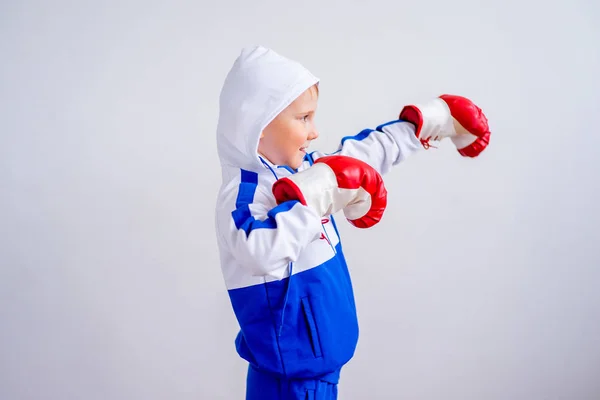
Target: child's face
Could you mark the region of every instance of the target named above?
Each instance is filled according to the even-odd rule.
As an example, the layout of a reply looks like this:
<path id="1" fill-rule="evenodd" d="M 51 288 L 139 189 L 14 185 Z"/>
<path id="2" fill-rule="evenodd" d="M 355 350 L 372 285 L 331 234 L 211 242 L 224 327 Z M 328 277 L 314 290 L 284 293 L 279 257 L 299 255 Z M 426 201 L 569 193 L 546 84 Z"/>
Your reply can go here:
<path id="1" fill-rule="evenodd" d="M 271 162 L 278 165 L 286 165 L 292 168 L 297 169 L 302 163 L 311 140 L 315 139 L 319 136 L 314 124 L 314 116 L 317 108 L 318 94 L 317 88 L 314 85 L 303 93 L 274 119 L 262 132 L 258 148 L 259 153 L 266 157 Z"/>

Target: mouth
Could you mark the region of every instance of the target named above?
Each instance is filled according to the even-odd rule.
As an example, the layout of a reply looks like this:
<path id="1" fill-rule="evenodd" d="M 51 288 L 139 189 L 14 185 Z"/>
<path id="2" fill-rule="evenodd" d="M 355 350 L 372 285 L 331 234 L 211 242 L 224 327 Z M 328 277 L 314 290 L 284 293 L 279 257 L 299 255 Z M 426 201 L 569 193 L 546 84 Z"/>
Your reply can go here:
<path id="1" fill-rule="evenodd" d="M 308 147 L 302 147 L 299 149 L 302 153 L 306 154 L 307 148 Z"/>

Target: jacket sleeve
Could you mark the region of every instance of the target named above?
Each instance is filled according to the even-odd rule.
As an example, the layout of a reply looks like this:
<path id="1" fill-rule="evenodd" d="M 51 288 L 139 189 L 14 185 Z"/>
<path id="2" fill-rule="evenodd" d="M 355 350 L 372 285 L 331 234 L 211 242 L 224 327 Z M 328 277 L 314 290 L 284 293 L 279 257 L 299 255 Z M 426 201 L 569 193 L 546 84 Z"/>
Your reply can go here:
<path id="1" fill-rule="evenodd" d="M 334 153 L 327 154 L 316 151 L 310 153 L 311 160 L 308 160 L 310 164 L 320 157 L 327 155 L 347 155 L 361 160 L 367 163 L 377 170 L 382 175 L 387 173 L 391 168 L 404 160 L 410 155 L 424 148 L 415 134 L 415 128 L 413 124 L 400 120 L 395 120 L 378 126 L 374 129 L 365 129 L 353 136 L 347 136 L 342 139 L 338 148 Z"/>
<path id="2" fill-rule="evenodd" d="M 297 201 L 288 201 L 277 206 L 271 196 L 254 187 L 255 193 L 242 183 L 231 202 L 225 202 L 236 206 L 227 208 L 221 208 L 221 212 L 217 214 L 217 229 L 224 244 L 238 263 L 252 274 L 258 276 L 270 275 L 280 280 L 289 263 L 296 261 L 304 248 L 310 243 L 319 238 L 322 230 L 321 219 L 315 211 Z"/>

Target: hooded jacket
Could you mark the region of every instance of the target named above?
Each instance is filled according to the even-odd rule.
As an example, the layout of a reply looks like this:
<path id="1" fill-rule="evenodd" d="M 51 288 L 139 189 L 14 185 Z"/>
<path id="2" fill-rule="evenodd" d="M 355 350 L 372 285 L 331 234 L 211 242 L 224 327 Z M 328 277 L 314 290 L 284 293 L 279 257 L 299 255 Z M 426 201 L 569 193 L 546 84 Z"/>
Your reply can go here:
<path id="1" fill-rule="evenodd" d="M 221 165 L 222 181 L 217 200 L 215 222 L 222 272 L 234 312 L 240 327 L 235 343 L 238 354 L 256 369 L 279 377 L 299 379 L 321 378 L 337 384 L 340 368 L 354 356 L 359 333 L 357 315 L 351 280 L 334 216 L 322 218 L 310 208 L 294 200 L 277 205 L 270 189 L 276 180 L 298 172 L 287 166 L 274 164 L 259 155 L 257 150 L 261 131 L 284 109 L 309 87 L 318 83 L 319 79 L 301 65 L 261 46 L 243 49 L 226 77 L 221 93 L 217 137 L 217 144 Z M 422 147 L 412 124 L 394 119 L 373 129 L 366 129 L 355 135 L 343 137 L 335 153 L 355 157 L 368 163 L 382 174 Z M 315 160 L 326 154 L 316 151 L 308 154 L 298 171 L 309 168 Z"/>

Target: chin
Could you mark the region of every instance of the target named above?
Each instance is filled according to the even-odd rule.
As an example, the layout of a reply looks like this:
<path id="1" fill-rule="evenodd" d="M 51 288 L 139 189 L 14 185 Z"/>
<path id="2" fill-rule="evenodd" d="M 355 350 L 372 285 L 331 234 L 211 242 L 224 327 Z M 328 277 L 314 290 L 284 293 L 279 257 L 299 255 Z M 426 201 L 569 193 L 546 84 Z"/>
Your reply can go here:
<path id="1" fill-rule="evenodd" d="M 296 170 L 297 169 L 301 166 L 304 160 L 304 156 L 303 154 L 301 158 L 299 158 L 290 160 L 286 163 L 284 164 L 291 168 Z"/>

